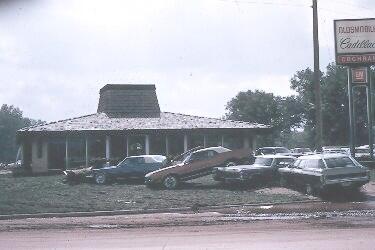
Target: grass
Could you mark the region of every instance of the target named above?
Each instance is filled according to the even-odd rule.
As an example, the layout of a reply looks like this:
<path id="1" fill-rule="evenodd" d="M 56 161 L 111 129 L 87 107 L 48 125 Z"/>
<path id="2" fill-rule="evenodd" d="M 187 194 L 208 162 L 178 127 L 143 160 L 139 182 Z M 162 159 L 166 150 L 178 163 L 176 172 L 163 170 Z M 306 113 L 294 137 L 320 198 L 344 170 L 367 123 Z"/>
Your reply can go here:
<path id="1" fill-rule="evenodd" d="M 212 180 L 211 176 L 203 177 L 186 184 L 181 188 L 177 190 L 156 190 L 150 189 L 139 183 L 118 183 L 102 186 L 91 183 L 85 183 L 71 186 L 63 182 L 64 177 L 60 175 L 54 176 L 26 177 L 19 177 L 15 178 L 10 175 L 0 175 L 0 214 L 42 213 L 59 212 L 96 211 L 131 209 L 152 209 L 178 207 L 186 207 L 191 206 L 197 203 L 201 205 L 220 205 L 250 203 L 280 202 L 306 200 L 306 196 L 293 192 L 271 193 L 273 192 L 257 192 L 256 190 L 244 189 L 230 190 L 217 184 Z"/>

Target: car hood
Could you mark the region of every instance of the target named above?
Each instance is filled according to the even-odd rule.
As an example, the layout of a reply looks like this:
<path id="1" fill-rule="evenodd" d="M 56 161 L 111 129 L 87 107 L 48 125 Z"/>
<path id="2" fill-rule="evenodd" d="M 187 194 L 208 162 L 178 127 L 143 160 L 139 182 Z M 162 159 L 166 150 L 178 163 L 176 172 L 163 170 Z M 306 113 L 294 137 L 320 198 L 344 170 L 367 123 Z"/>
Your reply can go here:
<path id="1" fill-rule="evenodd" d="M 252 164 L 254 165 L 240 165 L 229 167 L 225 167 L 226 171 L 236 171 L 249 170 L 247 171 L 255 170 L 259 170 L 271 168 L 270 166 L 266 166 L 257 164 Z"/>
<path id="2" fill-rule="evenodd" d="M 117 166 L 107 166 L 109 167 L 104 167 L 97 170 L 111 170 L 117 168 Z"/>
<path id="3" fill-rule="evenodd" d="M 182 163 L 178 163 L 180 164 L 177 164 L 163 168 L 153 171 L 145 175 L 146 178 L 150 176 L 159 172 L 165 171 L 165 170 L 174 168 L 179 167 L 185 165 Z"/>

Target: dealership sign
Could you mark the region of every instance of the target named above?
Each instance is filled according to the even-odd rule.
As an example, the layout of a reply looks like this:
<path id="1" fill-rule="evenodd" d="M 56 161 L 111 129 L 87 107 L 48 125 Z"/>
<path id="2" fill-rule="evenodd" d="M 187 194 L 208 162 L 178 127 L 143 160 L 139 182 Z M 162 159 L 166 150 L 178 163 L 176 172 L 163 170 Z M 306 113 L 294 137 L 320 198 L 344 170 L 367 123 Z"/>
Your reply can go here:
<path id="1" fill-rule="evenodd" d="M 352 19 L 336 20 L 334 21 L 335 41 L 336 64 L 341 65 L 370 65 L 375 64 L 375 17 L 370 19 Z"/>

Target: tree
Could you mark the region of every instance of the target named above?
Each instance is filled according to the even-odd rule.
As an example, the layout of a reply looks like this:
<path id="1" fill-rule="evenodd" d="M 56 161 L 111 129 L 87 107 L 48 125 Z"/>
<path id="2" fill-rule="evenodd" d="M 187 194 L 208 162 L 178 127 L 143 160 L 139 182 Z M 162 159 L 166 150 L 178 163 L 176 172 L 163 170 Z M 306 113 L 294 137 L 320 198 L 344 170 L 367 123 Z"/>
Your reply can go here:
<path id="1" fill-rule="evenodd" d="M 16 131 L 21 128 L 32 125 L 42 122 L 40 121 L 36 121 L 28 118 L 24 118 L 22 112 L 19 108 L 12 106 L 14 105 L 9 105 L 3 104 L 0 109 L 0 162 L 11 162 L 15 160 L 17 151 L 16 138 Z"/>
<path id="2" fill-rule="evenodd" d="M 253 91 L 250 90 L 240 93 L 229 101 L 226 107 L 227 112 L 226 114 L 226 118 L 236 120 L 246 121 L 256 123 L 268 124 L 272 126 L 272 134 L 267 137 L 262 138 L 259 142 L 260 145 L 265 145 L 284 144 L 287 137 L 291 132 L 293 128 L 297 128 L 302 124 L 301 113 L 303 110 L 300 104 L 300 98 L 296 96 L 283 97 L 275 96 L 271 93 L 267 93 L 263 91 L 257 90 Z"/>
<path id="3" fill-rule="evenodd" d="M 348 145 L 349 125 L 349 120 L 347 82 L 347 70 L 345 67 L 336 65 L 332 63 L 326 67 L 326 73 L 322 74 L 321 79 L 322 116 L 323 120 L 323 143 L 326 145 Z M 291 88 L 297 92 L 302 101 L 305 124 L 304 129 L 307 134 L 308 141 L 310 142 L 310 146 L 313 146 L 314 139 L 315 121 L 314 91 L 312 79 L 313 72 L 309 68 L 299 71 L 291 78 Z M 367 140 L 367 128 L 366 97 L 365 88 L 356 88 L 354 92 L 354 103 L 356 111 L 356 118 L 357 144 L 365 144 Z"/>

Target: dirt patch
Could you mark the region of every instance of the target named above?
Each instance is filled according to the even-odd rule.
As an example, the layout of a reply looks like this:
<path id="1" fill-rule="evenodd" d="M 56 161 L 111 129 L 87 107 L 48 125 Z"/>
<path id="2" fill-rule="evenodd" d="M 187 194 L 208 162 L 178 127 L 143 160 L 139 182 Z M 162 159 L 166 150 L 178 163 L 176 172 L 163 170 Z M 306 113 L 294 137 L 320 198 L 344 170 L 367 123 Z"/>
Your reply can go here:
<path id="1" fill-rule="evenodd" d="M 284 202 L 308 200 L 309 198 L 304 195 L 294 191 L 285 189 L 273 188 L 235 188 L 223 186 L 213 180 L 211 176 L 200 178 L 182 185 L 180 189 L 174 190 L 156 190 L 150 189 L 141 183 L 131 183 L 125 182 L 108 185 L 98 185 L 91 183 L 85 183 L 73 186 L 63 183 L 63 176 L 15 177 L 7 175 L 0 175 L 0 214 L 47 213 L 72 212 L 104 211 L 119 210 L 136 210 L 190 207 L 219 206 L 233 204 L 254 204 L 276 202 Z"/>

